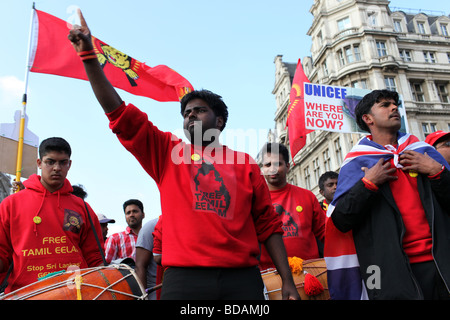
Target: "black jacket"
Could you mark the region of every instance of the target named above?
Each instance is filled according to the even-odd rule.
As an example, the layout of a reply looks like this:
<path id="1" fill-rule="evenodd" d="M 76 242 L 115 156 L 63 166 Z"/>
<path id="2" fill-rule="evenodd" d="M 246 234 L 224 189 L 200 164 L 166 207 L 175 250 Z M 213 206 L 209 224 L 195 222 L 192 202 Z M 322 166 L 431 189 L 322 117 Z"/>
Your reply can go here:
<path id="1" fill-rule="evenodd" d="M 369 266 L 378 266 L 380 271 L 381 279 L 380 289 L 367 289 L 369 299 L 422 299 L 423 295 L 412 273 L 408 258 L 403 249 L 402 240 L 405 230 L 401 215 L 396 205 L 391 191 L 387 183 L 382 186 L 375 192 L 367 189 L 362 181 L 358 181 L 347 194 L 342 197 L 337 204 L 332 215 L 333 224 L 343 233 L 353 229 L 353 235 L 360 267 L 361 276 L 365 283 L 372 273 L 367 271 Z M 430 179 L 425 175 L 418 175 L 418 189 L 420 196 L 432 234 L 433 247 L 432 251 L 433 257 L 439 272 L 450 293 L 450 173 L 446 168 L 441 174 L 439 179 Z"/>

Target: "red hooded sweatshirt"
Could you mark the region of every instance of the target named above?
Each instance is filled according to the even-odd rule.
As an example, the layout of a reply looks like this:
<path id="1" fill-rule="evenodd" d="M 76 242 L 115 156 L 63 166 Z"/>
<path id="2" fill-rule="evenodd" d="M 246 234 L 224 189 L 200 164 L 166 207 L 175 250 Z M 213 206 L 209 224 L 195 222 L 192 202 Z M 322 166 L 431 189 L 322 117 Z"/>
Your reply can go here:
<path id="1" fill-rule="evenodd" d="M 102 258 L 82 199 L 70 193 L 73 189 L 67 178 L 62 188 L 57 191 L 51 193 L 41 184 L 39 175 L 33 175 L 24 182 L 26 189 L 5 198 L 0 204 L 0 258 L 3 262 L 6 270 L 9 266 L 12 259 L 14 263 L 14 268 L 8 279 L 9 284 L 5 291 L 7 293 L 34 282 L 49 273 L 65 270 L 72 265 L 84 268 L 97 266 L 102 264 Z M 103 248 L 103 243 L 101 229 L 97 216 L 88 204 L 90 215 L 94 224 Z"/>

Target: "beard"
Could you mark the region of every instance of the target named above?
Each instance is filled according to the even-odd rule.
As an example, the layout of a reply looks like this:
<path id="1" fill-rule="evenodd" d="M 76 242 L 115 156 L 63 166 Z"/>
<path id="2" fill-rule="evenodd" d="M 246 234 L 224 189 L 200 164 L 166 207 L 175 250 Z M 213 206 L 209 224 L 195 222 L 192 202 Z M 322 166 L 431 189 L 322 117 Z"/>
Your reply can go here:
<path id="1" fill-rule="evenodd" d="M 189 125 L 184 130 L 186 136 L 191 143 L 195 145 L 201 145 L 205 146 L 219 140 L 220 130 L 216 128 L 207 128 L 203 125 L 201 121 L 194 121 L 193 125 Z"/>

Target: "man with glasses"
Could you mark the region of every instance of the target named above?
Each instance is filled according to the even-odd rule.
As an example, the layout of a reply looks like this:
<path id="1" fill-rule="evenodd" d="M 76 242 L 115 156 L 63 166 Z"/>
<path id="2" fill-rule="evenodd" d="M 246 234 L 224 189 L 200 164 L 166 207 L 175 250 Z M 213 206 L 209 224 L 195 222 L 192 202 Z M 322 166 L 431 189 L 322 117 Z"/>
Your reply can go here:
<path id="1" fill-rule="evenodd" d="M 70 266 L 76 266 L 80 269 L 102 265 L 102 261 L 103 239 L 100 224 L 96 215 L 89 205 L 80 198 L 72 194 L 73 189 L 66 177 L 71 166 L 71 148 L 65 139 L 53 137 L 42 141 L 39 148 L 39 158 L 36 163 L 41 171 L 41 175 L 31 175 L 24 183 L 25 189 L 6 198 L 0 203 L 0 273 L 10 271 L 8 282 L 5 293 L 11 292 L 36 281 L 50 273 L 65 270 Z M 99 239 L 101 248 L 96 243 L 94 232 L 96 232 Z M 91 218 L 94 226 L 90 224 Z"/>
<path id="2" fill-rule="evenodd" d="M 446 160 L 446 161 L 450 163 L 450 132 L 445 132 L 440 130 L 430 134 L 426 137 L 425 142 L 433 146 Z"/>

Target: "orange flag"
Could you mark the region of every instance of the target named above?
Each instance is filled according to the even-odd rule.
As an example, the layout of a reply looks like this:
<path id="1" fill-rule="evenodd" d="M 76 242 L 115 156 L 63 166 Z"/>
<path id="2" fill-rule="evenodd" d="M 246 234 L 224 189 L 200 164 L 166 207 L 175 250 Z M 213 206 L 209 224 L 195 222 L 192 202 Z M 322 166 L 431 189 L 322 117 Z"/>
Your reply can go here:
<path id="1" fill-rule="evenodd" d="M 292 160 L 295 156 L 302 148 L 303 148 L 306 142 L 306 134 L 313 130 L 306 129 L 305 123 L 304 102 L 304 82 L 310 82 L 304 73 L 300 59 L 299 58 L 297 65 L 290 94 L 290 104 L 288 108 L 288 113 L 286 125 L 288 128 L 289 141 Z"/>
<path id="2" fill-rule="evenodd" d="M 187 93 L 193 90 L 193 86 L 183 77 L 175 71 L 164 65 L 151 67 L 119 51 L 98 39 L 92 36 L 92 40 L 97 57 L 107 77 L 113 86 L 124 90 L 132 94 L 143 96 L 159 101 L 178 101 Z M 52 74 L 79 79 L 88 80 L 83 65 L 68 39 L 68 35 L 71 25 L 60 19 L 42 11 L 35 10 L 36 15 L 34 21 L 35 32 L 37 37 L 32 56 L 34 56 L 31 66 L 30 72 Z"/>

